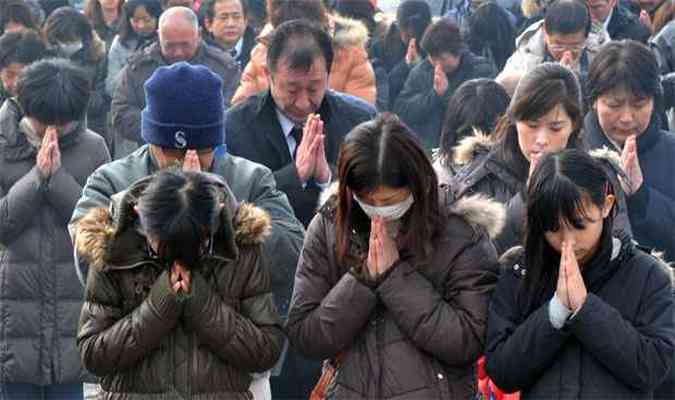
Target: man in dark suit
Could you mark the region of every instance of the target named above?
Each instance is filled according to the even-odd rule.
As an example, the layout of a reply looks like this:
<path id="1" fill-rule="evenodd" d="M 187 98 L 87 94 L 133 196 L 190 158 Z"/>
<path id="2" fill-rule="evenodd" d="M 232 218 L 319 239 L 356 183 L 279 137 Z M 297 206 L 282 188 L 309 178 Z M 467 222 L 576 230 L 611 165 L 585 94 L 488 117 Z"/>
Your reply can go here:
<path id="1" fill-rule="evenodd" d="M 305 21 L 291 21 L 278 27 L 270 43 L 267 60 L 270 89 L 250 98 L 228 111 L 226 119 L 227 147 L 230 153 L 262 164 L 273 170 L 279 189 L 286 193 L 298 219 L 307 226 L 315 213 L 320 192 L 330 184 L 333 166 L 336 162 L 340 145 L 344 136 L 355 126 L 372 118 L 376 112 L 373 107 L 354 97 L 327 90 L 329 69 L 333 58 L 333 53 L 330 35 Z"/>
<path id="2" fill-rule="evenodd" d="M 333 60 L 333 51 L 330 36 L 319 28 L 305 21 L 297 20 L 285 23 L 276 28 L 269 47 L 267 60 L 270 89 L 251 97 L 228 111 L 226 117 L 226 144 L 229 153 L 263 164 L 273 171 L 279 189 L 286 193 L 297 217 L 305 226 L 309 224 L 317 208 L 320 192 L 330 184 L 339 148 L 344 136 L 355 126 L 372 118 L 376 112 L 372 106 L 354 97 L 327 90 L 329 69 Z M 286 357 L 282 356 L 280 376 L 271 376 L 272 391 L 274 399 L 300 399 L 308 397 L 320 374 L 320 364 L 303 358 L 290 348 Z M 288 313 L 287 304 L 280 304 L 279 310 L 284 316 Z"/>

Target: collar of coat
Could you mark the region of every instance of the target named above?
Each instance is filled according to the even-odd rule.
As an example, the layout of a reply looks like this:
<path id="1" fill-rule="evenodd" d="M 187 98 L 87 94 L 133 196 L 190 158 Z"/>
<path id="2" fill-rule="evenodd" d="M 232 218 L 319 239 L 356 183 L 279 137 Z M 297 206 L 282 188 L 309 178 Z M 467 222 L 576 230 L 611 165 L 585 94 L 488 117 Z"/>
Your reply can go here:
<path id="1" fill-rule="evenodd" d="M 476 229 L 485 230 L 492 239 L 496 238 L 501 232 L 504 227 L 506 216 L 505 206 L 483 195 L 476 195 L 466 196 L 459 199 L 455 198 L 449 187 L 442 184 L 439 188 L 439 200 L 442 210 L 446 210 L 446 214 L 457 216 L 463 219 L 471 226 Z M 334 182 L 331 186 L 322 192 L 319 198 L 319 211 L 325 215 L 334 215 L 337 208 L 337 195 L 339 187 L 339 182 Z"/>
<path id="2" fill-rule="evenodd" d="M 0 108 L 0 154 L 7 160 L 15 161 L 27 159 L 33 157 L 37 154 L 37 149 L 30 145 L 25 135 L 20 129 L 19 123 L 24 116 L 19 105 L 14 98 L 8 98 Z M 86 125 L 81 121 L 76 124 L 72 132 L 58 138 L 60 148 L 67 148 L 79 142 L 81 135 L 86 129 Z"/>
<path id="3" fill-rule="evenodd" d="M 596 148 L 607 147 L 615 151 L 620 151 L 606 136 L 599 123 L 598 117 L 596 112 L 593 110 L 585 116 L 584 124 L 588 143 L 591 147 Z M 661 122 L 659 114 L 656 109 L 652 114 L 649 126 L 645 132 L 637 136 L 637 145 L 638 155 L 643 155 L 659 142 L 661 134 Z"/>
<path id="4" fill-rule="evenodd" d="M 458 145 L 453 148 L 452 160 L 456 165 L 463 166 L 470 164 L 475 160 L 490 153 L 496 146 L 494 140 L 488 135 L 479 130 L 474 130 L 474 134 L 461 139 Z M 593 150 L 589 151 L 589 155 L 609 165 L 618 175 L 622 174 L 621 161 L 619 153 L 613 149 L 607 146 L 598 146 Z M 449 155 L 442 155 L 439 153 L 437 158 L 441 164 L 449 159 Z"/>
<path id="5" fill-rule="evenodd" d="M 109 208 L 96 208 L 91 210 L 78 222 L 75 245 L 78 252 L 91 266 L 101 271 L 117 269 L 129 269 L 153 261 L 148 258 L 146 240 L 139 228 L 138 217 L 134 209 L 138 199 L 155 176 L 148 176 L 131 185 L 127 190 L 114 195 Z M 214 255 L 226 259 L 237 259 L 241 247 L 261 245 L 271 230 L 270 217 L 267 212 L 249 203 L 238 203 L 224 180 L 216 175 L 208 174 L 221 194 L 221 201 L 225 204 L 219 218 L 219 227 L 213 238 L 214 242 Z"/>

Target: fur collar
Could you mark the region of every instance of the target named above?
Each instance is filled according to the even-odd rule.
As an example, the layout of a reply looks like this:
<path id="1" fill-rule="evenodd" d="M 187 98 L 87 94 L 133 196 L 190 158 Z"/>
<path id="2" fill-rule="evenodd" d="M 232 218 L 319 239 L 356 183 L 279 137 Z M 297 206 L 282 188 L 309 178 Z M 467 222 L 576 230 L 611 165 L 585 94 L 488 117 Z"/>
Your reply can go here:
<path id="1" fill-rule="evenodd" d="M 443 186 L 438 190 L 442 190 L 441 202 L 449 215 L 457 216 L 463 219 L 472 227 L 485 229 L 492 240 L 499 235 L 504 227 L 506 219 L 506 211 L 504 205 L 483 195 L 476 195 L 466 196 L 455 200 L 449 192 L 449 188 Z M 339 186 L 339 182 L 334 182 L 332 185 L 321 193 L 319 208 L 324 210 L 324 207 L 335 207 L 337 203 L 337 194 Z"/>
<path id="2" fill-rule="evenodd" d="M 354 19 L 341 16 L 337 14 L 332 14 L 330 19 L 333 26 L 333 33 L 334 43 L 336 47 L 344 48 L 355 47 L 365 47 L 369 38 L 368 30 L 364 23 Z"/>
<path id="3" fill-rule="evenodd" d="M 621 157 L 618 152 L 611 149 L 606 146 L 601 147 L 603 148 L 599 148 L 589 151 L 589 155 L 593 157 L 602 161 L 605 161 L 611 164 L 616 169 L 621 169 L 622 162 L 621 161 Z"/>
<path id="4" fill-rule="evenodd" d="M 479 130 L 474 129 L 474 134 L 463 138 L 453 149 L 453 160 L 454 164 L 461 166 L 470 164 L 479 154 L 484 154 L 490 152 L 494 146 L 494 142 L 491 136 Z"/>
<path id="5" fill-rule="evenodd" d="M 77 223 L 75 245 L 79 254 L 98 270 L 131 268 L 141 263 L 147 262 L 145 255 L 145 241 L 136 228 L 137 216 L 133 210 L 134 202 L 152 178 L 147 177 L 132 186 L 126 191 L 114 196 L 110 208 L 93 208 Z M 225 206 L 222 213 L 219 231 L 215 235 L 215 254 L 226 258 L 237 259 L 239 248 L 247 246 L 257 246 L 262 244 L 271 231 L 271 219 L 267 212 L 249 203 L 237 203 L 228 188 L 225 186 Z"/>
<path id="6" fill-rule="evenodd" d="M 491 137 L 478 130 L 474 130 L 474 135 L 463 138 L 458 145 L 453 148 L 453 162 L 459 166 L 468 165 L 480 155 L 488 153 L 495 148 L 495 143 Z M 599 160 L 607 163 L 611 165 L 613 170 L 617 171 L 621 171 L 621 157 L 617 152 L 605 146 L 589 151 L 589 155 Z"/>

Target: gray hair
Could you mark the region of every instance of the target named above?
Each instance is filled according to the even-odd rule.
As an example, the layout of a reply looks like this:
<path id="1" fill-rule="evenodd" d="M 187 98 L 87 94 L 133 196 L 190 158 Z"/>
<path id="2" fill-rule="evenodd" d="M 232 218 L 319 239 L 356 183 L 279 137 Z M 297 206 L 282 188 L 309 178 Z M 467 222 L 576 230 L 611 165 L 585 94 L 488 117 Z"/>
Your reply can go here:
<path id="1" fill-rule="evenodd" d="M 178 20 L 182 20 L 192 25 L 195 31 L 199 31 L 199 21 L 197 16 L 194 11 L 186 7 L 179 6 L 175 7 L 172 7 L 164 11 L 160 16 L 158 26 L 160 31 L 165 25 L 171 25 L 175 24 Z"/>

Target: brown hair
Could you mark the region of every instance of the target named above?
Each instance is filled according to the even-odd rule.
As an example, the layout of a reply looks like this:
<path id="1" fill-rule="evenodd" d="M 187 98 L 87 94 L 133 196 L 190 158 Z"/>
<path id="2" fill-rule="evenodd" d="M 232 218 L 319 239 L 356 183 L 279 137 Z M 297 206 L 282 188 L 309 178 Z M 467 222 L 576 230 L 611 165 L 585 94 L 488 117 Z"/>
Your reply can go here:
<path id="1" fill-rule="evenodd" d="M 658 34 L 673 18 L 675 15 L 675 1 L 671 0 L 665 0 L 657 9 L 654 15 L 653 20 L 652 29 L 653 27 L 652 34 L 654 35 Z"/>
<path id="2" fill-rule="evenodd" d="M 346 137 L 339 153 L 337 166 L 339 183 L 336 225 L 336 248 L 338 263 L 345 265 L 353 261 L 350 251 L 350 237 L 359 224 L 367 231 L 370 227 L 368 218 L 358 205 L 354 206 L 353 194 L 370 192 L 381 186 L 396 188 L 408 188 L 412 193 L 414 200 L 412 207 L 404 217 L 404 224 L 414 255 L 424 262 L 431 256 L 432 242 L 438 231 L 440 218 L 440 211 L 437 179 L 431 163 L 423 148 L 407 127 L 394 114 L 384 113 L 372 121 L 364 122 L 353 129 Z"/>
<path id="3" fill-rule="evenodd" d="M 527 73 L 519 82 L 507 112 L 500 120 L 495 131 L 495 136 L 498 142 L 497 151 L 500 158 L 513 167 L 515 174 L 524 181 L 527 177 L 529 164 L 520 150 L 516 125 L 516 121 L 531 121 L 539 118 L 552 110 L 558 105 L 562 105 L 572 121 L 574 127 L 566 148 L 581 148 L 581 134 L 584 112 L 580 85 L 574 73 L 569 69 L 557 63 L 544 63 Z"/>

